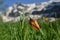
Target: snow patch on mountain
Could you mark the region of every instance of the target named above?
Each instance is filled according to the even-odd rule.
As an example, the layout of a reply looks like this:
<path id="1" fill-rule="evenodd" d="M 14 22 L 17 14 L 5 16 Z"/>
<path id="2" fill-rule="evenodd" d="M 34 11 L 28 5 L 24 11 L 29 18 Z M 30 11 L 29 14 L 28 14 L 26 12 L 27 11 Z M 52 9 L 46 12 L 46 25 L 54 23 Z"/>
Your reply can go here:
<path id="1" fill-rule="evenodd" d="M 55 1 L 54 0 L 52 1 L 52 0 L 49 1 L 48 2 L 42 2 L 43 3 L 35 4 L 34 2 L 33 4 L 15 4 L 14 5 L 7 8 L 6 12 L 4 14 L 2 18 L 4 22 L 12 21 L 12 20 L 15 20 L 15 21 L 20 20 L 20 15 L 23 14 L 23 11 L 25 16 L 27 15 L 28 17 L 29 13 L 30 13 L 30 17 L 34 18 L 35 19 L 41 18 L 43 13 L 44 14 L 44 13 L 48 12 L 48 13 L 50 12 L 52 13 L 50 10 L 55 10 L 55 9 L 51 9 L 55 7 L 55 5 L 58 5 L 59 6 L 60 5 L 60 2 L 55 2 L 56 0 Z M 59 8 L 58 8 L 59 9 Z M 46 11 L 47 10 L 47 11 Z M 49 12 L 48 11 L 49 11 Z"/>
<path id="2" fill-rule="evenodd" d="M 60 0 L 49 0 L 52 2 L 60 2 Z"/>

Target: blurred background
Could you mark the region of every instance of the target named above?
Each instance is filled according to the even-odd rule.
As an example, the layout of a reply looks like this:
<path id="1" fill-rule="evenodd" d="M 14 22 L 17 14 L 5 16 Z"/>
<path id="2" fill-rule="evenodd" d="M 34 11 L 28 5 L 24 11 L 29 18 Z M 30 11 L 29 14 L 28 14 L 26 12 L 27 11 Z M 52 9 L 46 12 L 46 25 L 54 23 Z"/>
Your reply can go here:
<path id="1" fill-rule="evenodd" d="M 0 0 L 0 12 L 6 10 L 7 7 L 11 6 L 16 3 L 20 3 L 27 4 L 38 3 L 45 2 L 46 1 L 50 1 L 48 0 L 22 0 L 24 1 L 20 0 Z"/>

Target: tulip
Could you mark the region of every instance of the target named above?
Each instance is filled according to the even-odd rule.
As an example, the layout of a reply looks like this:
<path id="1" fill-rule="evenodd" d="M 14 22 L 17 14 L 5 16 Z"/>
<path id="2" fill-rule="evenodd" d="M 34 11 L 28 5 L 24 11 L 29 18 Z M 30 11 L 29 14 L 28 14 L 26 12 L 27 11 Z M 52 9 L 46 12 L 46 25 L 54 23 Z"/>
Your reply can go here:
<path id="1" fill-rule="evenodd" d="M 40 27 L 38 23 L 35 19 L 30 18 L 30 23 L 35 29 L 39 31 L 40 29 Z"/>

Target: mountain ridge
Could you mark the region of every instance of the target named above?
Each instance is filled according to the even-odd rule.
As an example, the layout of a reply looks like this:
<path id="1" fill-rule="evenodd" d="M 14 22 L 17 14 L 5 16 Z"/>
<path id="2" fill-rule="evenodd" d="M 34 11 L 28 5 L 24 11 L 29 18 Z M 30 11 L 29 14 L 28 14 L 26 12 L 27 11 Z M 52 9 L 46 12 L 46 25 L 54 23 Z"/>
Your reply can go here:
<path id="1" fill-rule="evenodd" d="M 60 10 L 59 8 L 57 8 L 57 6 L 60 6 L 60 2 L 51 2 L 49 1 L 49 2 L 44 2 L 39 4 L 21 4 L 22 3 L 18 4 L 16 3 L 16 4 L 14 4 L 13 6 L 11 6 L 9 8 L 7 8 L 7 11 L 4 13 L 4 16 L 6 16 L 6 18 L 8 20 L 8 17 L 13 18 L 13 19 L 10 19 L 13 20 L 14 18 L 20 17 L 20 14 L 23 14 L 22 12 L 24 12 L 25 16 L 27 15 L 28 16 L 28 13 L 31 13 L 31 15 L 30 15 L 33 18 L 37 19 L 43 16 L 43 14 L 45 14 L 45 13 L 51 13 L 57 11 L 58 9 Z M 54 9 L 54 6 L 57 10 Z M 2 19 L 5 20 L 5 18 Z M 53 14 L 55 14 L 53 13 Z M 56 6 L 56 7 L 55 6 Z M 54 9 L 54 10 L 53 9 Z M 51 11 L 52 10 L 52 11 Z M 48 14 L 49 15 L 49 14 Z M 20 18 L 19 19 L 20 19 Z"/>

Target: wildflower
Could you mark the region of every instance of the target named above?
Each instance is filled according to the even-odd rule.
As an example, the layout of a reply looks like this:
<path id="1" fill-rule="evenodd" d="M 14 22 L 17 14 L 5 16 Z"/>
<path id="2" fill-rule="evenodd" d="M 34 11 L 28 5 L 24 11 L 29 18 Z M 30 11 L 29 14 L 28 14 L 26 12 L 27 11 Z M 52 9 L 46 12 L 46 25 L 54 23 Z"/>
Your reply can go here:
<path id="1" fill-rule="evenodd" d="M 39 31 L 40 29 L 39 25 L 38 25 L 37 21 L 31 18 L 30 19 L 30 23 L 35 29 Z"/>
<path id="2" fill-rule="evenodd" d="M 50 20 L 46 17 L 45 20 L 46 21 Z"/>

